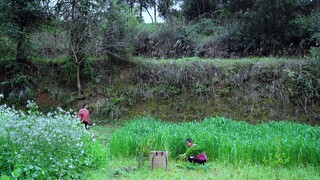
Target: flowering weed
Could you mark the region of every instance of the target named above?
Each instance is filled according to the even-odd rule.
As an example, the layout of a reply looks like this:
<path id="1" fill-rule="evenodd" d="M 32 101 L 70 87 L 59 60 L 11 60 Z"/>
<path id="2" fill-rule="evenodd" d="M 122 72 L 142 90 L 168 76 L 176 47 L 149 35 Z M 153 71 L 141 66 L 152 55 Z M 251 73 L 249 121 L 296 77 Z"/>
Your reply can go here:
<path id="1" fill-rule="evenodd" d="M 60 108 L 58 111 L 44 115 L 38 111 L 36 104 L 30 101 L 27 106 L 29 110 L 25 113 L 21 111 L 18 111 L 5 105 L 0 105 L 0 169 L 3 176 L 10 176 L 14 178 L 21 179 L 29 178 L 36 179 L 41 179 L 50 177 L 55 178 L 69 178 L 76 179 L 80 177 L 83 168 L 97 167 L 104 163 L 106 154 L 100 144 L 92 138 L 92 134 L 83 127 L 72 111 L 65 111 Z"/>

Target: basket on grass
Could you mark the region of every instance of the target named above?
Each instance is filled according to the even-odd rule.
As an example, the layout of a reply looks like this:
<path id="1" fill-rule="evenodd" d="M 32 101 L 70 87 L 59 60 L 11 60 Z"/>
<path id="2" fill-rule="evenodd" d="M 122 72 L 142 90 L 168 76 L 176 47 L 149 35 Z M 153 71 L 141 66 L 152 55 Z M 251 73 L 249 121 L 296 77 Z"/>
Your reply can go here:
<path id="1" fill-rule="evenodd" d="M 150 158 L 150 164 L 151 170 L 152 170 L 157 167 L 158 167 L 162 168 L 166 170 L 168 166 L 168 151 L 151 151 Z"/>

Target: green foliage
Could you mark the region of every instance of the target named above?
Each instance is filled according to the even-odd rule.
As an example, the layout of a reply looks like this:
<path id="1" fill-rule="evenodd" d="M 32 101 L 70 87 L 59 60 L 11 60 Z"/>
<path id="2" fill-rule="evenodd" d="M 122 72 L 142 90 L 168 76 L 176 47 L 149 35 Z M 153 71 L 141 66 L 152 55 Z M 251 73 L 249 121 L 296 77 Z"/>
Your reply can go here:
<path id="1" fill-rule="evenodd" d="M 137 19 L 133 13 L 129 9 L 127 5 L 121 4 L 119 5 L 117 1 L 114 0 L 109 2 L 110 3 L 108 8 L 107 17 L 107 23 L 103 24 L 103 50 L 109 57 L 116 58 L 120 57 L 126 59 L 132 52 L 134 48 L 132 43 L 134 39 L 139 27 L 139 23 Z"/>
<path id="2" fill-rule="evenodd" d="M 177 20 L 171 21 L 167 23 L 159 25 L 155 31 L 151 31 L 145 30 L 138 34 L 135 42 L 136 48 L 135 53 L 138 55 L 153 57 L 171 58 L 174 57 L 186 57 L 191 56 L 193 52 L 192 37 L 194 34 L 187 29 L 189 28 L 181 22 Z"/>
<path id="3" fill-rule="evenodd" d="M 57 81 L 62 84 L 73 85 L 75 84 L 77 77 L 77 70 L 76 65 L 74 62 L 68 61 L 64 61 L 66 62 L 58 63 L 60 67 L 59 67 L 58 71 L 62 72 L 61 73 L 58 80 Z M 80 76 L 82 80 L 89 82 L 95 83 L 99 83 L 99 76 L 100 78 L 99 72 L 95 69 L 95 65 L 96 61 L 92 61 L 86 60 L 87 61 L 83 61 L 81 65 L 81 72 Z M 56 76 L 59 74 L 54 74 L 52 75 Z"/>
<path id="4" fill-rule="evenodd" d="M 61 77 L 66 77 L 62 79 L 67 83 L 65 84 L 72 84 L 70 83 L 74 84 L 76 81 L 77 76 L 76 75 L 76 69 L 77 71 L 76 64 L 73 62 L 69 61 L 64 63 L 61 65 L 61 70 L 64 75 L 64 76 Z"/>
<path id="5" fill-rule="evenodd" d="M 150 154 L 150 153 L 153 149 L 153 144 L 156 143 L 156 139 L 154 137 L 150 136 L 149 138 L 145 139 L 138 144 L 138 146 L 136 154 L 136 158 L 138 163 L 138 168 L 142 168 L 144 164 L 145 161 L 149 158 Z"/>
<path id="6" fill-rule="evenodd" d="M 11 40 L 0 33 L 0 60 L 4 60 L 13 59 L 15 50 L 14 49 L 14 44 L 10 41 Z"/>
<path id="7" fill-rule="evenodd" d="M 66 0 L 61 0 L 53 6 L 49 1 L 25 0 L 14 2 L 3 0 L 0 4 L 1 13 L 0 18 L 1 22 L 0 54 L 11 58 L 14 54 L 18 60 L 33 57 L 59 57 L 63 55 L 69 55 L 70 59 L 78 59 L 80 63 L 89 56 L 103 56 L 107 54 L 110 59 L 126 59 L 132 55 L 142 55 L 154 57 L 182 57 L 196 55 L 204 57 L 239 57 L 256 55 L 260 56 L 279 55 L 304 55 L 314 44 L 314 30 L 313 21 L 317 23 L 317 1 L 259 0 L 249 0 L 244 2 L 239 0 L 230 1 L 206 0 L 199 1 L 191 0 L 182 1 L 178 0 L 158 0 L 157 5 L 152 1 L 123 1 L 113 0 L 106 3 L 100 0 L 86 1 L 82 0 L 70 2 Z M 167 21 L 161 25 L 145 25 L 136 17 L 138 12 L 156 5 L 161 14 Z M 53 18 L 51 8 L 55 8 L 56 17 Z M 51 28 L 46 27 L 42 29 L 43 25 L 49 25 Z M 39 30 L 39 34 L 33 34 Z M 144 30 L 143 26 L 147 26 Z"/>
<path id="8" fill-rule="evenodd" d="M 247 10 L 252 9 L 253 6 L 257 0 L 248 0 L 244 1 L 240 0 L 235 0 L 231 1 L 223 0 L 221 5 L 219 6 L 224 8 L 218 10 L 220 11 L 219 14 L 221 15 L 225 15 L 240 14 L 247 11 Z"/>
<path id="9" fill-rule="evenodd" d="M 101 82 L 102 76 L 98 70 L 97 72 L 97 66 L 100 66 L 101 61 L 94 59 L 92 60 L 88 59 L 82 63 L 81 68 L 81 72 L 80 76 L 83 81 L 88 83 L 84 84 L 84 87 L 91 89 L 94 84 L 98 84 Z M 66 71 L 67 73 L 67 68 Z"/>
<path id="10" fill-rule="evenodd" d="M 30 37 L 32 45 L 32 49 L 33 55 L 32 60 L 35 61 L 35 60 L 39 62 L 64 62 L 68 59 L 66 50 L 67 40 L 69 34 L 62 28 L 58 21 L 59 20 L 55 20 L 49 27 L 45 27 L 39 32 L 34 34 Z"/>
<path id="11" fill-rule="evenodd" d="M 276 138 L 275 141 L 275 154 L 271 153 L 270 153 L 268 158 L 263 159 L 264 164 L 275 167 L 281 167 L 286 166 L 289 162 L 289 157 L 286 157 L 286 153 L 281 148 L 280 139 Z"/>
<path id="12" fill-rule="evenodd" d="M 217 10 L 219 1 L 215 0 L 202 0 L 201 2 L 194 0 L 185 0 L 183 3 L 182 8 L 183 14 L 184 12 L 184 17 L 188 20 L 192 20 L 200 16 L 204 16 L 206 15 L 210 17 L 210 14 L 212 14 Z"/>
<path id="13" fill-rule="evenodd" d="M 114 178 L 121 179 L 319 179 L 320 167 L 312 166 L 277 167 L 274 167 L 256 164 L 247 164 L 243 163 L 237 166 L 232 165 L 217 161 L 210 161 L 204 165 L 194 164 L 187 162 L 176 162 L 169 158 L 168 170 L 164 170 L 161 168 L 156 168 L 151 171 L 148 163 L 142 169 L 137 169 L 137 164 L 134 158 L 118 158 L 120 159 L 110 160 L 108 165 L 104 166 L 106 168 L 90 171 L 82 178 L 87 179 L 110 179 Z"/>
<path id="14" fill-rule="evenodd" d="M 162 59 L 146 58 L 138 57 L 133 61 L 138 64 L 135 69 L 132 69 L 133 74 L 131 78 L 134 84 L 132 88 L 136 90 L 128 92 L 128 95 L 133 98 L 138 97 L 133 104 L 139 104 L 139 106 L 129 106 L 129 113 L 123 113 L 124 115 L 129 114 L 131 118 L 135 115 L 150 114 L 164 120 L 180 121 L 185 120 L 201 119 L 211 114 L 231 117 L 237 119 L 244 119 L 251 122 L 256 122 L 257 118 L 261 120 L 276 119 L 284 119 L 290 117 L 290 119 L 312 124 L 317 124 L 317 116 L 314 116 L 317 111 L 318 102 L 314 95 L 302 93 L 303 87 L 293 79 L 288 77 L 285 69 L 292 71 L 293 75 L 300 74 L 301 69 L 306 69 L 307 65 L 305 59 L 275 58 L 256 58 L 234 59 L 205 59 L 197 57 L 174 59 Z M 317 76 L 317 71 L 312 71 L 313 76 Z"/>
<path id="15" fill-rule="evenodd" d="M 193 35 L 190 37 L 195 37 L 195 38 L 199 37 L 199 38 L 203 37 L 208 38 L 208 36 L 216 36 L 220 34 L 225 31 L 225 27 L 224 27 L 221 25 L 219 25 L 219 21 L 208 18 L 201 18 L 193 21 L 186 27 L 189 32 L 187 33 Z"/>
<path id="16" fill-rule="evenodd" d="M 108 101 L 105 103 L 104 104 L 99 111 L 100 114 L 111 119 L 118 119 L 121 115 L 122 114 L 121 110 L 121 105 L 119 104 L 122 100 L 123 102 L 123 97 L 110 97 Z"/>
<path id="17" fill-rule="evenodd" d="M 215 8 L 210 9 L 216 9 L 209 14 L 202 14 L 203 17 L 194 19 L 195 25 L 199 24 L 207 35 L 209 31 L 213 36 L 199 43 L 195 54 L 204 57 L 245 57 L 254 55 L 256 56 L 285 55 L 301 55 L 305 54 L 313 43 L 312 33 L 316 28 L 312 28 L 312 19 L 317 19 L 315 15 L 309 13 L 318 11 L 313 9 L 317 6 L 312 2 L 302 2 L 282 0 L 264 1 L 257 1 L 256 0 L 243 2 L 235 1 L 230 2 L 222 1 L 202 1 L 202 3 L 208 3 Z M 190 6 L 193 10 L 191 9 L 190 13 L 196 14 L 201 12 L 202 4 L 195 1 L 187 1 L 182 8 Z M 217 23 L 215 26 L 203 23 L 202 18 L 208 16 Z M 192 5 L 192 3 L 198 3 L 198 5 Z M 191 25 L 191 29 L 196 27 Z M 197 11 L 193 9 L 198 9 Z"/>
<path id="18" fill-rule="evenodd" d="M 317 28 L 312 25 L 318 20 L 316 3 L 309 1 L 298 1 L 276 0 L 271 1 L 263 0 L 262 1 L 252 0 L 244 2 L 240 1 L 224 1 L 207 0 L 199 2 L 191 0 L 182 2 L 181 11 L 185 13 L 181 19 L 169 18 L 167 24 L 172 27 L 164 35 L 143 31 L 137 35 L 138 42 L 136 44 L 138 55 L 144 55 L 154 57 L 176 57 L 168 54 L 168 51 L 161 52 L 166 47 L 160 46 L 154 42 L 158 41 L 157 37 L 164 40 L 176 56 L 180 57 L 193 55 L 197 55 L 203 57 L 220 58 L 258 56 L 264 56 L 303 55 L 307 53 L 311 45 L 314 45 L 314 32 Z M 192 46 L 181 44 L 178 47 L 189 47 L 184 54 L 177 52 L 176 48 L 169 45 L 170 41 L 166 37 L 173 39 L 176 43 L 174 31 L 185 37 L 184 40 L 190 40 Z M 161 1 L 158 8 L 170 7 L 173 1 Z M 188 24 L 181 23 L 183 18 L 190 20 Z M 173 26 L 182 27 L 180 30 L 185 28 L 185 30 L 180 31 Z M 165 26 L 159 26 L 159 30 Z"/>
<path id="19" fill-rule="evenodd" d="M 17 62 L 8 60 L 3 60 L 5 61 L 0 61 L 0 66 L 2 78 L 1 77 L 0 88 L 0 92 L 5 96 L 5 100 L 10 104 L 13 104 L 17 105 L 21 104 L 25 102 L 29 99 L 33 97 L 34 92 L 33 88 L 35 84 L 35 78 L 28 74 L 23 72 L 24 71 L 32 69 L 30 66 L 23 66 Z"/>
<path id="20" fill-rule="evenodd" d="M 12 41 L 16 43 L 16 60 L 23 62 L 25 61 L 28 55 L 29 39 L 29 35 L 39 29 L 42 25 L 47 23 L 50 21 L 51 15 L 48 8 L 45 4 L 49 3 L 45 1 L 31 0 L 22 0 L 16 1 L 4 0 L 0 2 L 0 24 L 1 24 L 0 28 Z"/>
<path id="21" fill-rule="evenodd" d="M 43 179 L 52 178 L 56 179 L 63 178 L 70 178 L 79 179 L 84 168 L 98 168 L 105 163 L 106 155 L 101 145 L 97 143 L 90 133 L 84 129 L 72 111 L 65 111 L 60 108 L 56 111 L 45 115 L 39 112 L 37 105 L 30 100 L 27 107 L 29 109 L 26 113 L 12 109 L 4 105 L 0 105 L 0 122 L 4 125 L 0 127 L 0 167 L 3 177 L 8 176 L 15 179 Z"/>
<path id="22" fill-rule="evenodd" d="M 180 1 L 178 0 L 158 0 L 158 10 L 161 16 L 165 18 L 166 19 L 170 20 L 173 16 L 178 16 L 179 12 L 175 9 L 174 8 L 173 6 L 178 2 Z"/>
<path id="23" fill-rule="evenodd" d="M 205 148 L 203 146 L 197 145 L 195 145 L 189 148 L 188 149 L 185 154 L 186 156 L 187 157 L 193 155 L 193 156 L 198 155 L 205 151 Z"/>
<path id="24" fill-rule="evenodd" d="M 300 104 L 305 107 L 309 104 L 312 104 L 318 100 L 319 100 L 320 96 L 320 67 L 319 52 L 320 48 L 318 47 L 312 47 L 310 51 L 310 56 L 306 61 L 306 62 L 302 68 L 298 71 L 293 71 L 289 69 L 284 70 L 287 74 L 288 78 L 290 82 L 288 85 L 288 91 L 291 95 L 292 99 L 294 99 Z"/>
<path id="25" fill-rule="evenodd" d="M 250 54 L 246 54 L 248 52 L 244 51 L 244 50 L 242 41 L 235 29 L 232 29 L 233 27 L 231 29 L 227 28 L 224 33 L 222 33 L 218 35 L 210 37 L 199 43 L 197 48 L 196 49 L 196 55 L 200 57 L 209 58 L 238 58 L 243 56 L 242 53 L 244 53 L 246 57 L 247 56 L 251 55 Z"/>
<path id="26" fill-rule="evenodd" d="M 176 157 L 186 151 L 186 147 L 183 140 L 190 137 L 195 141 L 194 143 L 203 145 L 209 161 L 216 160 L 233 164 L 254 163 L 262 164 L 266 163 L 278 166 L 308 164 L 318 166 L 320 163 L 319 143 L 320 128 L 306 125 L 286 122 L 272 122 L 264 124 L 252 125 L 242 122 L 237 122 L 222 118 L 210 118 L 206 119 L 202 122 L 189 122 L 176 124 L 157 121 L 150 117 L 141 117 L 127 123 L 124 127 L 116 131 L 110 140 L 110 152 L 114 158 L 123 157 L 135 157 L 137 151 L 144 151 L 140 148 L 147 146 L 154 150 L 167 150 L 171 157 Z M 139 142 L 151 142 L 142 147 Z"/>

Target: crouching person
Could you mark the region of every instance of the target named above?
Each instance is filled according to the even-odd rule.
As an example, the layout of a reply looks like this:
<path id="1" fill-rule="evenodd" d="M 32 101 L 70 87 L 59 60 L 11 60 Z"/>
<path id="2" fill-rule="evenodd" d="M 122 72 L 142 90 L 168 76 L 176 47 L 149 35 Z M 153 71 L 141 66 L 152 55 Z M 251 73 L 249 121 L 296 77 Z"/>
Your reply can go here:
<path id="1" fill-rule="evenodd" d="M 190 163 L 194 163 L 205 164 L 207 160 L 206 154 L 204 152 L 204 148 L 196 144 L 194 144 L 192 143 L 192 139 L 189 138 L 185 140 L 186 145 L 188 146 L 188 150 L 181 156 L 183 156 L 188 159 L 188 160 Z"/>

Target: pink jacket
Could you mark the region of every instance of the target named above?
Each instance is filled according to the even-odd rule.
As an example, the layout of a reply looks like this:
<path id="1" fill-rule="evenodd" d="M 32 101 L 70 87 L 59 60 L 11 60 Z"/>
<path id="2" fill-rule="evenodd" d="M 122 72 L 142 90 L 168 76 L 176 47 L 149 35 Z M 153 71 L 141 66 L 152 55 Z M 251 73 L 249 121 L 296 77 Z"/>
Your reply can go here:
<path id="1" fill-rule="evenodd" d="M 89 110 L 85 109 L 87 108 L 84 108 L 80 109 L 77 115 L 82 121 L 82 122 L 86 122 L 89 123 Z"/>

